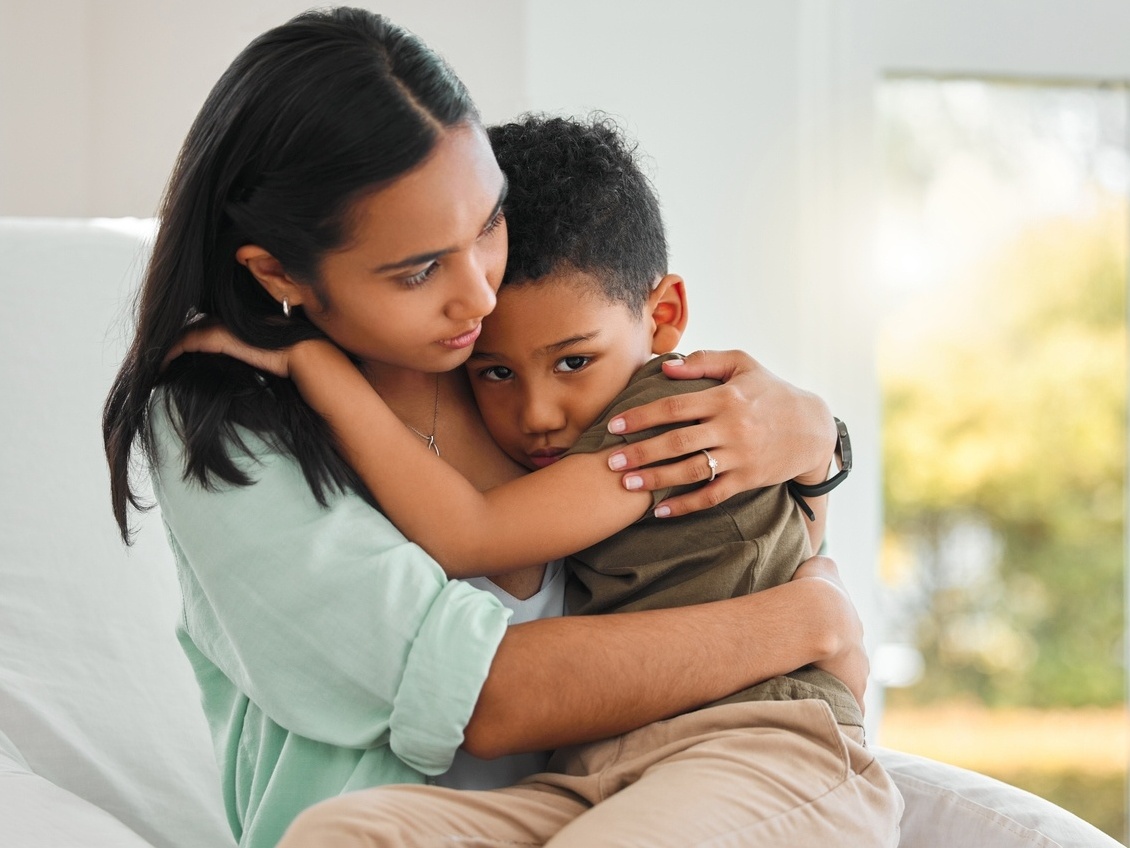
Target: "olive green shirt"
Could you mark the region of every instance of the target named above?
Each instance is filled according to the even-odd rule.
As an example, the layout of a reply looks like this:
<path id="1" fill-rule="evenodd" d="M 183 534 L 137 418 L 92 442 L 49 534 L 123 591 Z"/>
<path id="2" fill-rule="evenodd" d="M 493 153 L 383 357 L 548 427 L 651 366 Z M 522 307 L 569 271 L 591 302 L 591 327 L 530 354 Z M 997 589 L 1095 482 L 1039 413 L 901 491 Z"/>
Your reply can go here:
<path id="1" fill-rule="evenodd" d="M 811 551 L 803 514 L 783 484 L 736 495 L 716 507 L 675 518 L 656 519 L 650 514 L 613 536 L 566 559 L 570 574 L 566 592 L 566 609 L 573 614 L 607 613 L 676 607 L 742 596 L 788 582 Z M 610 418 L 628 409 L 674 394 L 692 392 L 717 384 L 714 380 L 671 380 L 661 372 L 662 358 L 653 359 L 640 369 L 616 399 L 572 447 L 569 453 L 589 453 L 648 438 L 670 428 L 658 428 L 623 436 L 609 433 L 606 426 Z M 818 698 L 828 702 L 840 724 L 862 726 L 862 711 L 848 688 L 831 674 L 809 666 L 738 692 L 718 703 L 757 700 L 790 700 Z M 690 488 L 654 492 L 654 503 Z"/>

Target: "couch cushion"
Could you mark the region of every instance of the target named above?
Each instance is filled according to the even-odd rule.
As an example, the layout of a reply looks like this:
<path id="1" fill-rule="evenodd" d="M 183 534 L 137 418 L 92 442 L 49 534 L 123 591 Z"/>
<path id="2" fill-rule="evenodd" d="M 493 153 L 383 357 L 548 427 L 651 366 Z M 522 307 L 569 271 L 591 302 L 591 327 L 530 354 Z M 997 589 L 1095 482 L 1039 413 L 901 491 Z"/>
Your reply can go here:
<path id="1" fill-rule="evenodd" d="M 180 594 L 157 514 L 146 515 L 134 549 L 123 547 L 110 512 L 107 470 L 101 444 L 100 409 L 128 340 L 130 298 L 143 264 L 152 223 L 0 219 L 0 393 L 5 409 L 0 455 L 5 481 L 0 496 L 0 727 L 18 749 L 31 774 L 5 778 L 4 790 L 32 805 L 61 796 L 68 814 L 85 798 L 158 848 L 214 848 L 232 843 L 219 798 L 217 769 L 190 668 L 173 635 Z M 9 839 L 8 809 L 0 826 L 6 844 L 41 844 Z M 58 789 L 43 787 L 35 775 Z"/>
<path id="2" fill-rule="evenodd" d="M 54 848 L 153 848 L 148 843 L 108 813 L 81 798 L 58 787 L 32 772 L 11 742 L 0 733 L 0 812 L 5 844 L 17 846 L 50 846 Z"/>
<path id="3" fill-rule="evenodd" d="M 892 776 L 904 797 L 906 808 L 903 818 L 900 848 L 1095 848 L 1118 848 L 1119 843 L 1083 820 L 1046 800 L 981 774 L 913 755 L 878 747 L 876 756 Z"/>

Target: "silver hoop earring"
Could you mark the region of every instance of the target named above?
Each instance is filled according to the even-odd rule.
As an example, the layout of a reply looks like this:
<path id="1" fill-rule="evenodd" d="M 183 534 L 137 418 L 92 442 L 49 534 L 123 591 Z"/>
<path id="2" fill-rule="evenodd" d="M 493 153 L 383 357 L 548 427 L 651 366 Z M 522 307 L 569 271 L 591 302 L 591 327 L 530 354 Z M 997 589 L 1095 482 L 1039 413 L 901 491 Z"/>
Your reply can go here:
<path id="1" fill-rule="evenodd" d="M 282 309 L 283 313 L 286 318 L 290 318 L 291 314 L 290 304 L 288 298 L 284 297 L 282 300 Z"/>

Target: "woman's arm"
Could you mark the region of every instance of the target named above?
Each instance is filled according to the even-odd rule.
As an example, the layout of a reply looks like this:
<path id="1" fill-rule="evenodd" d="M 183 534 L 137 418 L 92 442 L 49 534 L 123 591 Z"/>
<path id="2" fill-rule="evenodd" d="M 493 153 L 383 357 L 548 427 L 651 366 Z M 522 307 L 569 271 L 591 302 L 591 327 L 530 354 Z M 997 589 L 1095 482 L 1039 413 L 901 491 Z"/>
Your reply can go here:
<path id="1" fill-rule="evenodd" d="M 605 738 L 694 708 L 761 681 L 811 663 L 840 676 L 861 702 L 866 679 L 866 664 L 859 621 L 830 560 L 815 557 L 791 583 L 740 598 L 689 607 L 644 612 L 549 619 L 511 626 L 501 642 L 465 733 L 464 747 L 481 758 Z"/>
<path id="2" fill-rule="evenodd" d="M 430 775 L 445 770 L 458 744 L 485 757 L 605 737 L 712 701 L 764 679 L 812 662 L 837 675 L 859 694 L 864 680 L 843 671 L 862 667 L 847 660 L 862 650 L 858 620 L 828 560 L 811 560 L 792 583 L 746 597 L 699 606 L 647 612 L 545 620 L 506 628 L 507 612 L 498 601 L 460 581 L 446 581 L 438 566 L 358 496 L 346 492 L 319 506 L 293 459 L 248 432 L 241 434 L 246 455 L 237 450 L 232 459 L 255 480 L 254 485 L 205 488 L 184 475 L 184 446 L 161 399 L 150 414 L 156 430 L 155 491 L 187 596 L 182 627 L 228 682 L 287 730 L 336 746 L 359 748 L 388 744 L 402 761 Z"/>
<path id="3" fill-rule="evenodd" d="M 614 432 L 634 433 L 657 426 L 679 423 L 688 425 L 630 445 L 613 455 L 613 467 L 626 475 L 639 477 L 645 492 L 704 480 L 702 450 L 707 449 L 720 465 L 714 482 L 663 502 L 657 507 L 668 507 L 673 517 L 712 506 L 743 491 L 793 480 L 811 485 L 826 480 L 837 441 L 834 419 L 824 400 L 787 383 L 742 351 L 698 351 L 687 356 L 682 366 L 675 361 L 664 362 L 664 372 L 673 379 L 709 378 L 722 380 L 724 385 L 698 392 L 669 396 L 626 412 L 609 423 Z M 826 496 L 807 500 L 816 518 L 807 523 L 813 550 L 819 550 L 823 539 L 827 502 Z M 645 468 L 654 463 L 686 456 L 684 460 Z"/>

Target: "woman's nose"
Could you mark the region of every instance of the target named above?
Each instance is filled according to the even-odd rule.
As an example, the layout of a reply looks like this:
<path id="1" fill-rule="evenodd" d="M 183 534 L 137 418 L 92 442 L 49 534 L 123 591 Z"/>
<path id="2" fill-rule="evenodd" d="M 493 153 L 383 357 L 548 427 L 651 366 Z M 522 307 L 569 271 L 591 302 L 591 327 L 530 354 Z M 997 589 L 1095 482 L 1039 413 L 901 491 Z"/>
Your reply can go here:
<path id="1" fill-rule="evenodd" d="M 480 318 L 493 311 L 497 298 L 497 284 L 492 280 L 488 270 L 475 260 L 469 260 L 447 309 L 451 318 L 461 320 Z"/>

